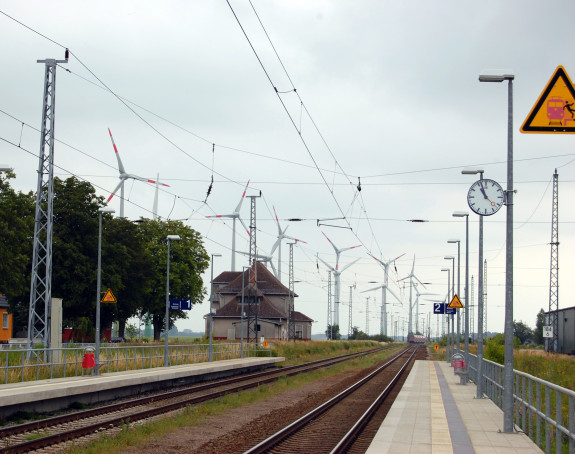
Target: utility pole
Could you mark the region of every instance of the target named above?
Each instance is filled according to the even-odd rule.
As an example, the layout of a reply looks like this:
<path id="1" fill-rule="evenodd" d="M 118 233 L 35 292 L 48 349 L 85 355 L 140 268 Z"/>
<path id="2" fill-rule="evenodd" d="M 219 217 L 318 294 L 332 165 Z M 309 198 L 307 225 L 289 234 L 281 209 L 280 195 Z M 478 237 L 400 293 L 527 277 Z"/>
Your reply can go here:
<path id="1" fill-rule="evenodd" d="M 487 303 L 487 263 L 485 259 L 484 261 L 484 273 L 483 278 L 484 276 L 483 285 L 483 333 L 487 333 L 487 314 L 488 316 L 487 308 L 488 310 Z"/>
<path id="2" fill-rule="evenodd" d="M 258 318 L 257 285 L 257 263 L 256 224 L 256 198 L 261 197 L 261 192 L 259 196 L 248 196 L 251 200 L 250 217 L 250 243 L 249 260 L 250 264 L 249 271 L 248 296 L 248 305 L 247 316 L 248 320 L 247 329 L 247 343 L 257 346 L 259 334 Z"/>
<path id="3" fill-rule="evenodd" d="M 294 343 L 296 339 L 295 321 L 294 310 L 294 296 L 295 292 L 294 285 L 293 257 L 293 245 L 296 243 L 289 243 L 290 248 L 289 265 L 289 292 L 288 325 L 288 340 L 293 339 Z"/>
<path id="4" fill-rule="evenodd" d="M 348 339 L 352 336 L 353 332 L 352 319 L 352 290 L 355 286 L 356 285 L 352 286 L 349 286 L 350 290 L 349 304 L 348 329 Z"/>
<path id="5" fill-rule="evenodd" d="M 474 277 L 472 274 L 471 278 L 470 289 L 471 290 L 470 294 L 470 326 L 473 330 L 474 324 L 474 318 L 475 320 L 474 313 Z M 472 331 L 471 335 L 472 339 L 473 342 L 475 339 L 475 337 Z"/>
<path id="6" fill-rule="evenodd" d="M 53 224 L 53 203 L 54 193 L 53 189 L 54 145 L 56 78 L 56 68 L 58 63 L 68 63 L 68 50 L 66 49 L 64 60 L 48 59 L 36 61 L 45 64 L 45 69 L 43 103 L 36 201 L 31 278 L 27 344 L 27 350 L 31 351 L 35 343 L 41 343 L 45 349 L 50 349 L 50 335 L 52 287 L 52 246 Z"/>
<path id="7" fill-rule="evenodd" d="M 328 332 L 327 334 L 328 340 L 333 340 L 333 327 L 332 306 L 332 302 L 331 279 L 331 270 L 328 270 L 328 311 L 327 315 L 328 321 L 328 327 L 327 325 Z"/>
<path id="8" fill-rule="evenodd" d="M 558 352 L 558 311 L 559 307 L 558 302 L 558 293 L 559 287 L 558 276 L 558 250 L 559 246 L 558 229 L 558 174 L 556 168 L 553 177 L 553 190 L 552 213 L 551 247 L 550 270 L 549 306 L 548 315 L 548 326 L 551 326 L 552 332 L 552 338 L 546 338 L 546 351 L 551 352 Z"/>

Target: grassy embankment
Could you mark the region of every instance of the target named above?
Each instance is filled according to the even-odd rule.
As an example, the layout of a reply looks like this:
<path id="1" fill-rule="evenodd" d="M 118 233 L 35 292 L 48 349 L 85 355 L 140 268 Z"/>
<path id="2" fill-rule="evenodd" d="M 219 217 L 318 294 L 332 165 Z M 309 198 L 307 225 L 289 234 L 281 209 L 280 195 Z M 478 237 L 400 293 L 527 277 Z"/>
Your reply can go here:
<path id="1" fill-rule="evenodd" d="M 347 371 L 370 367 L 390 355 L 390 351 L 353 360 L 345 363 L 305 374 L 281 379 L 275 383 L 223 397 L 200 405 L 188 407 L 175 416 L 162 419 L 156 422 L 128 429 L 127 424 L 115 437 L 102 436 L 100 440 L 91 443 L 87 446 L 75 447 L 65 451 L 74 454 L 94 454 L 104 452 L 111 454 L 120 453 L 129 447 L 145 446 L 151 439 L 166 436 L 182 427 L 196 426 L 203 423 L 211 416 L 220 414 L 227 410 L 266 400 L 282 392 L 300 387 L 306 384 Z M 292 365 L 324 358 L 370 349 L 380 345 L 376 342 L 348 341 L 313 341 L 309 342 L 274 342 L 272 347 L 275 355 L 286 358 L 285 365 Z M 399 349 L 400 345 L 392 351 Z"/>

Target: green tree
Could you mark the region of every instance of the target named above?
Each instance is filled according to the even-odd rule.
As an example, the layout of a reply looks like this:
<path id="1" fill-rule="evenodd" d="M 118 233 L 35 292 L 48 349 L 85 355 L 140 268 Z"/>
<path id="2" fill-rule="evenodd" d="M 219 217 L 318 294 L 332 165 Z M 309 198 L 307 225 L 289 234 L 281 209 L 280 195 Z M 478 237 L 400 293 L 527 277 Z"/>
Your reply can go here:
<path id="1" fill-rule="evenodd" d="M 545 313 L 543 309 L 540 309 L 540 310 L 537 315 L 536 322 L 536 327 L 534 331 L 534 334 L 533 339 L 536 344 L 541 345 L 544 343 L 543 332 L 543 328 L 545 321 Z"/>
<path id="2" fill-rule="evenodd" d="M 514 336 L 518 338 L 522 344 L 524 344 L 533 338 L 533 330 L 522 321 L 516 322 L 515 320 L 513 323 L 513 332 Z"/>
<path id="3" fill-rule="evenodd" d="M 103 326 L 108 326 L 116 319 L 119 323 L 119 337 L 125 337 L 126 322 L 131 317 L 138 315 L 141 309 L 146 303 L 147 296 L 152 289 L 151 285 L 154 268 L 151 257 L 147 249 L 143 231 L 137 224 L 125 218 L 112 218 L 109 214 L 103 219 L 102 260 L 102 292 L 111 287 L 118 303 L 102 305 L 101 317 Z"/>
<path id="4" fill-rule="evenodd" d="M 341 339 L 340 328 L 338 324 L 334 324 L 332 325 L 328 325 L 326 330 L 325 332 L 327 339 L 332 340 L 339 340 Z"/>
<path id="5" fill-rule="evenodd" d="M 0 263 L 0 292 L 6 296 L 10 304 L 10 309 L 14 316 L 14 333 L 27 325 L 32 251 L 34 226 L 35 198 L 32 192 L 27 193 L 17 192 L 10 186 L 9 180 L 16 176 L 11 172 L 0 174 L 0 255 L 2 259 Z"/>
<path id="6" fill-rule="evenodd" d="M 206 251 L 199 233 L 179 221 L 158 221 L 143 219 L 139 225 L 146 243 L 146 252 L 150 257 L 153 269 L 150 284 L 150 290 L 146 296 L 143 310 L 151 315 L 154 329 L 154 340 L 160 340 L 160 334 L 163 327 L 165 312 L 167 261 L 167 235 L 179 235 L 181 239 L 177 241 L 170 241 L 170 295 L 175 298 L 185 298 L 191 300 L 192 305 L 201 303 L 206 291 L 203 286 L 201 275 L 209 265 L 209 256 Z M 170 327 L 176 319 L 187 318 L 186 312 L 178 310 L 170 310 Z"/>

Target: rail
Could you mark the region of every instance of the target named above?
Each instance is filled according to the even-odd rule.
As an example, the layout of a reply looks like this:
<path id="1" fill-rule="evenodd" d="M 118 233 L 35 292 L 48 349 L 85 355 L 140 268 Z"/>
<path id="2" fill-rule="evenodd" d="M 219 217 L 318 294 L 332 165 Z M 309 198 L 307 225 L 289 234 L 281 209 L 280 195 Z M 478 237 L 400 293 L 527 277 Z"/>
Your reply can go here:
<path id="1" fill-rule="evenodd" d="M 93 351 L 93 344 L 83 344 L 61 348 L 34 350 L 34 355 L 30 349 L 17 348 L 0 350 L 0 382 L 5 384 L 46 379 L 60 378 L 89 375 L 94 373 L 94 368 L 83 368 L 84 354 L 88 351 Z M 113 344 L 109 346 L 104 345 L 100 349 L 100 373 L 147 369 L 164 366 L 164 345 L 127 345 Z M 169 345 L 168 353 L 169 365 L 174 366 L 208 362 L 209 354 L 209 344 L 184 344 L 182 345 Z M 234 359 L 242 357 L 241 345 L 237 343 L 213 343 L 213 361 Z M 271 346 L 267 348 L 253 345 L 243 347 L 243 357 L 262 356 L 272 356 Z"/>
<path id="2" fill-rule="evenodd" d="M 575 454 L 575 392 L 523 372 L 514 370 L 514 419 L 515 425 L 528 435 L 536 444 L 548 454 L 555 453 Z M 503 365 L 484 359 L 483 364 L 483 391 L 501 410 L 503 403 Z M 477 356 L 469 353 L 469 377 L 477 384 Z"/>

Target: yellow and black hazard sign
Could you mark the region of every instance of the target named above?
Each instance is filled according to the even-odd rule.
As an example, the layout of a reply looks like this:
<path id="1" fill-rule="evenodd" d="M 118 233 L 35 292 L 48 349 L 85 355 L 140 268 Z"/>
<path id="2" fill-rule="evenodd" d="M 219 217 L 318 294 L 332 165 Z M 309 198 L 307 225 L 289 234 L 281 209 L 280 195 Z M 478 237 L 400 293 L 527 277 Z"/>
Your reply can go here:
<path id="1" fill-rule="evenodd" d="M 104 296 L 101 301 L 103 303 L 117 303 L 117 301 L 115 297 L 110 288 L 108 288 Z"/>
<path id="2" fill-rule="evenodd" d="M 461 309 L 464 308 L 464 307 L 460 299 L 457 294 L 454 294 L 454 295 L 451 301 L 447 306 L 449 308 Z"/>
<path id="3" fill-rule="evenodd" d="M 563 66 L 558 66 L 551 78 L 520 129 L 522 133 L 575 133 L 575 89 L 570 79 Z"/>

